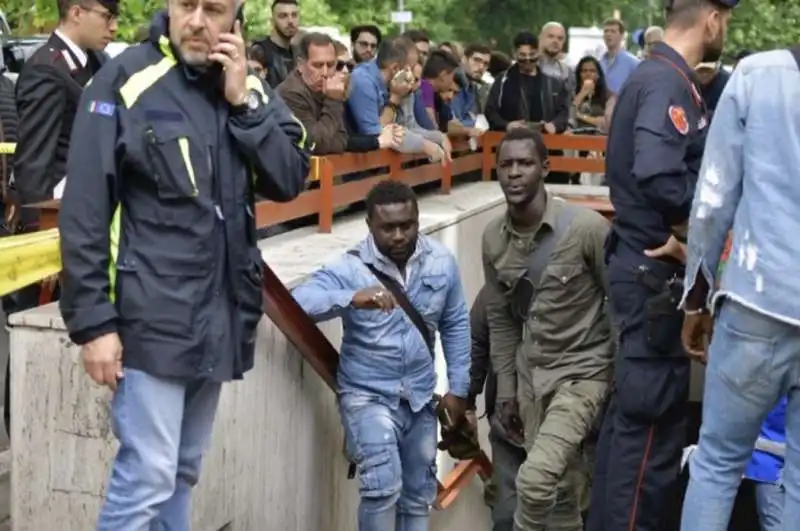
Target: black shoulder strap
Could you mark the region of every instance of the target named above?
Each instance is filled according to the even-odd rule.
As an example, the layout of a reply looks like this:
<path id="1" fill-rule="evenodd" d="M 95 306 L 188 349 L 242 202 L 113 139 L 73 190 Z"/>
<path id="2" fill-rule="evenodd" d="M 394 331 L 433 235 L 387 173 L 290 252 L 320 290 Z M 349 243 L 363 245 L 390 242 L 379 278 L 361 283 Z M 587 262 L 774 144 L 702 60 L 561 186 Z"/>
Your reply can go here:
<path id="1" fill-rule="evenodd" d="M 434 339 L 424 319 L 408 298 L 402 286 L 394 279 L 380 271 L 372 265 L 368 263 L 361 261 L 394 297 L 397 302 L 407 315 L 422 336 L 432 356 L 435 356 L 434 343 Z M 361 258 L 357 250 L 349 250 L 348 254 Z"/>
<path id="2" fill-rule="evenodd" d="M 541 277 L 550 260 L 550 257 L 557 242 L 561 240 L 568 230 L 577 211 L 576 207 L 564 201 L 556 220 L 555 226 L 552 230 L 545 232 L 539 241 L 536 249 L 530 256 L 528 263 L 527 277 L 536 291 L 538 289 Z M 551 200 L 559 200 L 554 198 Z"/>
<path id="3" fill-rule="evenodd" d="M 789 50 L 792 54 L 797 64 L 799 70 L 800 68 L 800 45 L 789 48 Z"/>

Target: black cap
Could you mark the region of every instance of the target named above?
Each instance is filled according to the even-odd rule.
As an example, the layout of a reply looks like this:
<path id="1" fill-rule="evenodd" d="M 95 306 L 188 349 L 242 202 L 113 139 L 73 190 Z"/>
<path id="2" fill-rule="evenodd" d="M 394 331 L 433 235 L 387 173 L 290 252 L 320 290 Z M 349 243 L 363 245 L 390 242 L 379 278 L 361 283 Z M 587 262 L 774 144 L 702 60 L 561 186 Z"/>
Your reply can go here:
<path id="1" fill-rule="evenodd" d="M 119 15 L 119 0 L 97 0 L 98 4 L 104 7 L 115 16 Z"/>

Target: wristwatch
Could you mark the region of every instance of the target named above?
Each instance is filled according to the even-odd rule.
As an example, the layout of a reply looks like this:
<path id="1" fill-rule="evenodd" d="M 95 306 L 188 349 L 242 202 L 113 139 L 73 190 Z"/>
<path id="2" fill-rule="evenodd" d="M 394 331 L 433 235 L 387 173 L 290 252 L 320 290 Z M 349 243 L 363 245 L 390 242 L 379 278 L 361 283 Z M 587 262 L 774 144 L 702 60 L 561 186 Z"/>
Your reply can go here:
<path id="1" fill-rule="evenodd" d="M 243 104 L 230 106 L 233 114 L 243 114 L 248 112 L 252 112 L 258 109 L 262 101 L 260 94 L 255 90 L 250 90 L 245 99 Z"/>

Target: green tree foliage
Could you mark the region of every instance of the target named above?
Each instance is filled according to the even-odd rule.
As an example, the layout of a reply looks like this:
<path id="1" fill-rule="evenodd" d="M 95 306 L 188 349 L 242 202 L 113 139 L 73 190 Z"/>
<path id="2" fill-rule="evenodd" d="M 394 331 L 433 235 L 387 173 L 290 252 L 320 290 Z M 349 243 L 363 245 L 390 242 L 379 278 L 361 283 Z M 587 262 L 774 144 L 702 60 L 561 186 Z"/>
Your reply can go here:
<path id="1" fill-rule="evenodd" d="M 558 20 L 568 26 L 597 26 L 617 8 L 630 29 L 661 22 L 663 0 L 563 0 L 556 2 L 517 0 L 405 0 L 405 8 L 415 13 L 413 27 L 424 28 L 438 40 L 496 42 L 499 48 L 507 49 L 514 34 L 523 29 L 535 30 L 547 21 Z M 728 50 L 734 51 L 743 48 L 760 50 L 800 43 L 800 0 L 744 0 L 735 11 L 730 25 Z M 375 23 L 388 35 L 398 33 L 398 27 L 390 23 L 390 13 L 397 8 L 396 0 L 301 0 L 301 23 L 305 26 L 334 26 L 345 32 L 351 26 L 362 23 Z M 3 0 L 2 7 L 14 28 L 22 34 L 49 32 L 55 25 L 57 17 L 55 0 Z M 131 40 L 142 25 L 146 24 L 154 12 L 163 7 L 166 0 L 123 0 L 119 24 L 119 37 L 124 40 Z M 271 0 L 246 0 L 247 31 L 250 38 L 268 34 Z"/>

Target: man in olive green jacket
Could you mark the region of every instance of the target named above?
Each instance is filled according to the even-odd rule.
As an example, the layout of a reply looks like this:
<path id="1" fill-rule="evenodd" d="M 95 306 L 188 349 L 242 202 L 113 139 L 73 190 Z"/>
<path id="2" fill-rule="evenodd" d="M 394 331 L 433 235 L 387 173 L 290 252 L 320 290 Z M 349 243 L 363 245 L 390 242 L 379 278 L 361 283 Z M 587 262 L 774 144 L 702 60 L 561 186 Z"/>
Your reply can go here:
<path id="1" fill-rule="evenodd" d="M 517 476 L 517 507 L 514 518 L 516 531 L 581 531 L 582 525 L 578 495 L 585 472 L 582 456 L 582 445 L 596 423 L 608 391 L 614 351 L 610 323 L 606 312 L 603 247 L 609 224 L 599 213 L 558 200 L 544 190 L 544 178 L 547 172 L 547 152 L 540 134 L 524 127 L 509 131 L 497 149 L 497 174 L 508 204 L 507 213 L 487 225 L 483 239 L 483 258 L 486 283 L 491 362 L 498 379 L 496 420 L 510 433 L 516 433 L 529 453 Z"/>

